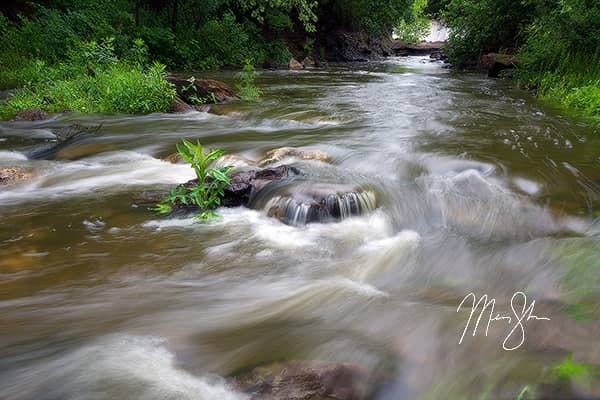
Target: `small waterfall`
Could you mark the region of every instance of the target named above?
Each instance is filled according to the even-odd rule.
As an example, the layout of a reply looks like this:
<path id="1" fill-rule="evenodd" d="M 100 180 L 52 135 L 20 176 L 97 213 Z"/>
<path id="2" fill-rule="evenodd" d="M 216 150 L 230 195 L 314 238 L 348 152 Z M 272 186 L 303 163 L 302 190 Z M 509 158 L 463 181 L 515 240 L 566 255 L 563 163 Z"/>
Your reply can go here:
<path id="1" fill-rule="evenodd" d="M 288 195 L 279 195 L 272 198 L 267 202 L 264 208 L 269 216 L 274 217 L 289 225 L 303 225 L 315 222 L 325 222 L 342 220 L 352 216 L 362 215 L 375 209 L 377 205 L 376 197 L 374 192 L 370 190 L 359 190 L 350 192 L 336 193 L 331 193 L 324 196 L 317 194 L 310 195 L 304 199 Z"/>

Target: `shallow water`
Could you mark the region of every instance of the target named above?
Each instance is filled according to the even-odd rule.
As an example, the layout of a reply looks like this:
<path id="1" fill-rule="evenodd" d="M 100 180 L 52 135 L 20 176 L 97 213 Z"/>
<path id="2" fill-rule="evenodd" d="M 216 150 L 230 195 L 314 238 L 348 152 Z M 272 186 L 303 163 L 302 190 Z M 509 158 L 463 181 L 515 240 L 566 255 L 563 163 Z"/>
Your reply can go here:
<path id="1" fill-rule="evenodd" d="M 334 66 L 324 70 L 262 72 L 258 82 L 264 93 L 260 103 L 220 105 L 215 114 L 199 113 L 134 116 L 69 115 L 50 122 L 0 124 L 0 164 L 24 166 L 34 170 L 34 180 L 0 188 L 0 399 L 243 399 L 224 378 L 269 361 L 304 359 L 354 363 L 374 374 L 384 374 L 388 383 L 376 389 L 375 399 L 450 398 L 514 398 L 525 385 L 539 382 L 547 370 L 573 352 L 574 360 L 600 366 L 600 218 L 600 133 L 593 126 L 538 101 L 507 83 L 472 74 L 454 73 L 425 58 L 411 57 L 375 63 Z M 336 223 L 287 226 L 267 216 L 265 210 L 222 209 L 220 219 L 202 224 L 189 217 L 159 217 L 139 203 L 141 193 L 169 188 L 194 177 L 191 168 L 162 161 L 184 137 L 256 160 L 272 148 L 286 146 L 327 151 L 332 163 L 286 158 L 305 174 L 302 179 L 326 185 L 343 181 L 370 185 L 377 194 L 377 210 Z M 512 352 L 502 348 L 508 325 L 494 322 L 486 338 L 483 329 L 458 343 L 469 313 L 455 311 L 462 298 L 471 292 L 497 298 L 497 309 L 506 314 L 512 294 L 520 290 L 536 301 L 535 313 L 552 320 L 527 322 L 525 344 Z M 100 127 L 61 149 L 49 160 L 30 160 L 24 155 L 51 142 L 73 123 Z M 600 396 L 600 382 L 592 378 L 575 382 L 573 391 L 582 396 Z M 233 73 L 222 72 L 215 77 L 233 82 Z"/>

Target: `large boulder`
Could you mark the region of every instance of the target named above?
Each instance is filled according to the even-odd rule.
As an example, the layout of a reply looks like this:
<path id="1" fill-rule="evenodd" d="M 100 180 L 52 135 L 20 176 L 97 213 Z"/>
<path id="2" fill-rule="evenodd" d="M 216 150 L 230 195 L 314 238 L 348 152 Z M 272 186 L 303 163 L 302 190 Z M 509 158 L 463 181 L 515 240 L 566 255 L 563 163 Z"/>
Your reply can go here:
<path id="1" fill-rule="evenodd" d="M 184 79 L 172 76 L 170 76 L 166 79 L 175 86 L 179 99 L 186 103 L 191 105 L 215 103 L 224 103 L 239 99 L 239 96 L 226 84 L 217 80 L 207 79 Z M 183 107 L 179 104 L 177 108 L 182 109 Z"/>
<path id="2" fill-rule="evenodd" d="M 246 394 L 253 400 L 329 400 L 333 399 L 342 400 L 356 400 L 368 398 L 372 394 L 373 386 L 368 374 L 356 365 L 318 361 L 291 361 L 283 363 L 276 363 L 255 368 L 247 374 L 236 379 L 232 385 Z"/>
<path id="3" fill-rule="evenodd" d="M 89 137 L 94 135 L 101 129 L 102 125 L 92 125 L 88 126 L 77 123 L 73 123 L 65 127 L 52 131 L 56 135 L 57 141 L 38 144 L 24 150 L 24 154 L 30 159 L 44 159 L 48 160 L 55 159 L 57 155 L 62 153 L 62 158 L 70 157 L 68 148 L 80 143 Z M 100 143 L 96 145 L 91 144 L 91 147 L 101 148 L 102 147 L 106 148 L 108 147 Z M 88 146 L 88 150 L 92 149 Z"/>

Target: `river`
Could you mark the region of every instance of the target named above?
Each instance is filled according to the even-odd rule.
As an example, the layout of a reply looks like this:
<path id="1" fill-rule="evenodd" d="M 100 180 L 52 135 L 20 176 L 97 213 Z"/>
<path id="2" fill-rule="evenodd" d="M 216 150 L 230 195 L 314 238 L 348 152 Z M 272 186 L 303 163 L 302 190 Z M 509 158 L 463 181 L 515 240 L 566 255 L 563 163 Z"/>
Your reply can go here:
<path id="1" fill-rule="evenodd" d="M 479 74 L 454 72 L 425 57 L 406 57 L 374 63 L 339 65 L 308 71 L 263 71 L 256 82 L 263 92 L 260 102 L 222 105 L 214 113 L 156 114 L 141 116 L 67 115 L 45 122 L 0 123 L 0 164 L 31 168 L 34 179 L 0 188 L 0 399 L 245 399 L 225 378 L 260 364 L 289 360 L 321 360 L 358 365 L 369 374 L 386 377 L 370 396 L 377 399 L 512 398 L 526 385 L 539 382 L 551 368 L 571 354 L 576 362 L 600 366 L 600 133 L 592 124 L 541 102 L 505 81 L 488 79 Z M 332 162 L 286 159 L 322 186 L 342 181 L 368 184 L 378 194 L 376 210 L 335 223 L 289 226 L 267 216 L 265 211 L 242 208 L 219 209 L 220 218 L 206 224 L 184 216 L 161 217 L 137 203 L 143 192 L 173 187 L 194 177 L 190 167 L 162 161 L 184 137 L 255 160 L 271 149 L 284 146 L 327 151 Z M 495 321 L 486 338 L 483 327 L 458 344 L 469 313 L 456 311 L 461 299 L 471 292 L 497 299 L 497 309 L 507 313 L 512 294 L 521 291 L 536 302 L 535 314 L 551 320 L 527 321 L 525 343 L 513 352 L 502 348 L 508 324 Z M 50 160 L 29 160 L 23 153 L 48 143 L 74 123 L 98 127 L 55 154 Z M 573 383 L 573 390 L 580 396 L 600 396 L 598 377 Z M 233 72 L 220 72 L 214 76 L 234 84 Z"/>

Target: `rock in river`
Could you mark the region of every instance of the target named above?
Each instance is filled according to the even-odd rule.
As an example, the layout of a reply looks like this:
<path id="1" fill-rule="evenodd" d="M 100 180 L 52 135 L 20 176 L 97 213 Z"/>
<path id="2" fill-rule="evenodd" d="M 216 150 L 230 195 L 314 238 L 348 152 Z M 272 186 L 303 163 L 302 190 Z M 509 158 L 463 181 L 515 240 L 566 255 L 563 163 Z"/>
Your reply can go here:
<path id="1" fill-rule="evenodd" d="M 246 375 L 236 379 L 234 386 L 249 395 L 252 400 L 329 400 L 333 399 L 342 400 L 355 400 L 367 398 L 372 388 L 367 374 L 357 366 L 350 364 L 325 362 L 321 361 L 290 361 L 283 363 L 277 363 L 256 368 Z"/>
<path id="2" fill-rule="evenodd" d="M 33 173 L 25 168 L 14 166 L 5 166 L 0 168 L 0 185 L 3 185 L 25 180 L 31 179 L 33 177 Z"/>
<path id="3" fill-rule="evenodd" d="M 326 152 L 317 149 L 311 150 L 300 150 L 290 147 L 283 147 L 275 149 L 268 151 L 263 158 L 258 163 L 259 166 L 264 166 L 278 162 L 282 160 L 286 157 L 298 157 L 304 160 L 315 160 L 327 162 L 330 158 Z"/>
<path id="4" fill-rule="evenodd" d="M 300 70 L 304 68 L 303 64 L 294 58 L 291 58 L 288 64 L 289 69 L 294 70 Z"/>
<path id="5" fill-rule="evenodd" d="M 322 223 L 342 220 L 352 216 L 362 215 L 374 210 L 377 206 L 375 191 L 350 185 L 334 184 L 321 184 L 307 183 L 289 187 L 282 192 L 266 193 L 261 193 L 258 199 L 249 205 L 253 208 L 264 208 L 269 216 L 276 218 L 285 224 L 297 226 L 315 222 Z"/>
<path id="6" fill-rule="evenodd" d="M 196 104 L 200 99 L 205 103 L 224 103 L 239 99 L 239 96 L 226 84 L 217 80 L 207 79 L 195 79 L 191 80 L 168 76 L 167 80 L 175 86 L 179 99 L 188 104 Z M 180 110 L 185 110 L 182 105 L 176 103 L 175 109 Z"/>

